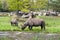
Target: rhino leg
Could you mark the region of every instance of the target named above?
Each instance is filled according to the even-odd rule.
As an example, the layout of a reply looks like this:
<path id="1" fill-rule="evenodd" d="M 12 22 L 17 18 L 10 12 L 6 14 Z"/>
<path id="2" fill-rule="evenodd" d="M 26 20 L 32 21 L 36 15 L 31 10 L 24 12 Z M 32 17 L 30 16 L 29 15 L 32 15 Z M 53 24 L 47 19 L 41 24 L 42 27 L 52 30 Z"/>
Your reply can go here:
<path id="1" fill-rule="evenodd" d="M 18 26 L 18 23 L 15 23 L 15 26 Z"/>
<path id="2" fill-rule="evenodd" d="M 14 25 L 11 21 L 11 26 L 13 26 Z"/>
<path id="3" fill-rule="evenodd" d="M 32 30 L 32 26 L 29 26 L 29 30 Z"/>
<path id="4" fill-rule="evenodd" d="M 28 26 L 23 25 L 21 28 L 23 30 Z"/>
<path id="5" fill-rule="evenodd" d="M 41 24 L 41 30 L 43 30 L 44 29 L 45 31 L 45 24 Z"/>

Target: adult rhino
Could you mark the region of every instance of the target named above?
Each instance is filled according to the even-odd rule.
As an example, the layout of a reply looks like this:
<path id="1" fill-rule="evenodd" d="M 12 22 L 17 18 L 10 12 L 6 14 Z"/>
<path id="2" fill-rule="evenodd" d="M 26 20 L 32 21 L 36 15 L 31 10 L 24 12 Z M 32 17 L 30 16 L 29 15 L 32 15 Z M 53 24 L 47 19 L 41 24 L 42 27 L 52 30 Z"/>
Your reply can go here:
<path id="1" fill-rule="evenodd" d="M 24 30 L 28 25 L 29 30 L 32 30 L 32 28 L 38 26 L 36 27 L 41 26 L 41 30 L 43 30 L 44 29 L 45 31 L 45 21 L 43 19 L 32 18 L 28 19 L 22 26 L 21 29 Z"/>

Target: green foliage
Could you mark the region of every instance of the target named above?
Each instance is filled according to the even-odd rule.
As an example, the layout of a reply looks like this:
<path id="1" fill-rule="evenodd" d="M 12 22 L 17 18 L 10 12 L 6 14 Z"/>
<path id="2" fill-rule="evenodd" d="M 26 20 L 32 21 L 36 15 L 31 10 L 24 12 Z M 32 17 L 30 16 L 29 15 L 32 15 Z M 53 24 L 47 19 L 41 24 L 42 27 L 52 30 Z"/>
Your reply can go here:
<path id="1" fill-rule="evenodd" d="M 29 12 L 29 10 L 27 9 L 22 9 L 21 11 L 25 12 Z"/>
<path id="2" fill-rule="evenodd" d="M 17 10 L 28 9 L 29 7 L 29 0 L 21 1 L 23 0 L 8 0 L 7 2 L 9 6 L 8 7 L 9 10 Z"/>
<path id="3" fill-rule="evenodd" d="M 27 10 L 30 11 L 28 10 L 38 11 L 42 9 L 46 9 L 47 4 L 48 0 L 35 0 L 37 1 L 31 0 L 0 0 L 1 1 L 0 4 L 0 9 L 2 6 L 3 10 L 15 11 L 16 10 Z M 2 2 L 2 3 L 1 4 L 1 2 Z"/>
<path id="4" fill-rule="evenodd" d="M 36 1 L 31 3 L 31 9 L 33 10 L 37 10 L 38 11 L 42 9 L 46 9 L 48 0 L 36 0 Z"/>
<path id="5" fill-rule="evenodd" d="M 14 0 L 7 0 L 8 8 L 8 10 L 17 10 L 17 4 L 15 3 L 18 3 Z"/>
<path id="6" fill-rule="evenodd" d="M 32 11 L 36 10 L 45 9 L 47 5 L 47 0 L 43 1 L 45 0 L 36 0 L 36 2 L 29 0 L 7 0 L 8 8 L 10 10 L 23 10 L 21 9 L 30 10 L 34 10 Z"/>
<path id="7" fill-rule="evenodd" d="M 60 0 L 54 0 L 56 1 L 51 0 L 48 4 L 50 9 L 53 9 L 55 11 L 59 11 L 60 13 Z"/>
<path id="8" fill-rule="evenodd" d="M 2 10 L 2 4 L 1 0 L 0 1 L 0 10 Z"/>

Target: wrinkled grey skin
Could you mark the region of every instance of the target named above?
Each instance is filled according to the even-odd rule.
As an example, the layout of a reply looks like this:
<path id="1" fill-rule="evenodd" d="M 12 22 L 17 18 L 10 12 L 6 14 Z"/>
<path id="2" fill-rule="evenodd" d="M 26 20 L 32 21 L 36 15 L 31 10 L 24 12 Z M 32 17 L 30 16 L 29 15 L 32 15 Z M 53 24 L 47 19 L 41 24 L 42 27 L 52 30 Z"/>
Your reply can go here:
<path id="1" fill-rule="evenodd" d="M 12 19 L 11 22 L 12 27 L 13 25 L 18 26 L 18 21 L 16 19 Z"/>
<path id="2" fill-rule="evenodd" d="M 32 27 L 35 26 L 36 27 L 37 26 L 41 26 L 41 30 L 44 29 L 45 31 L 45 21 L 43 19 L 31 18 L 29 19 L 22 25 L 21 29 L 24 30 L 28 25 L 29 30 L 32 30 Z"/>

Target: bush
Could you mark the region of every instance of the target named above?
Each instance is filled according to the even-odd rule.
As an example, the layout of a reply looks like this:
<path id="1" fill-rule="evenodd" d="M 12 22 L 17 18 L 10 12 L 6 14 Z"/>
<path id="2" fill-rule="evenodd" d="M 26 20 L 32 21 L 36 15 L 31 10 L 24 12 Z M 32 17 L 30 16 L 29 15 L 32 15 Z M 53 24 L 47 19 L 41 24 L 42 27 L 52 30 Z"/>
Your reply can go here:
<path id="1" fill-rule="evenodd" d="M 21 11 L 25 12 L 29 12 L 29 10 L 27 9 L 22 9 Z"/>

